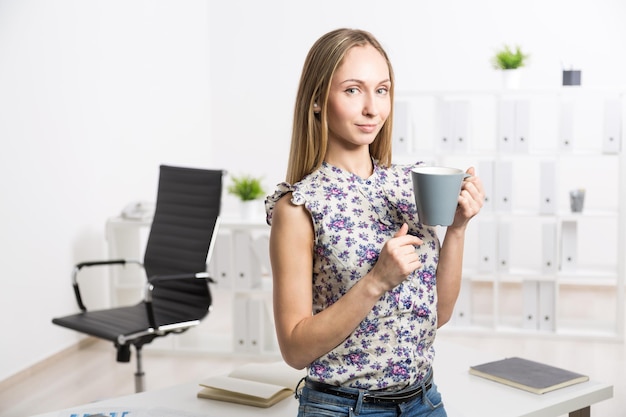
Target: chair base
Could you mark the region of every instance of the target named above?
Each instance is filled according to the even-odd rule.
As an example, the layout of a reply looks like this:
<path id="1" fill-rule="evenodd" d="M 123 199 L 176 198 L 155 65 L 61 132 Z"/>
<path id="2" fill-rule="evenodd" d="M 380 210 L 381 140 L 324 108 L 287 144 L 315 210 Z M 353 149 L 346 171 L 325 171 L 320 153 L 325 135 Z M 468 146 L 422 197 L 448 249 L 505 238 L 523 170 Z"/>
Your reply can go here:
<path id="1" fill-rule="evenodd" d="M 137 393 L 145 391 L 145 374 L 143 370 L 142 355 L 142 351 L 143 343 L 139 343 L 132 345 L 135 347 L 136 355 L 136 371 L 134 375 L 135 379 L 135 392 Z M 117 362 L 126 363 L 130 362 L 131 356 L 131 344 L 126 344 L 122 345 L 114 344 L 117 350 L 117 354 L 116 358 Z"/>
<path id="2" fill-rule="evenodd" d="M 145 391 L 145 374 L 142 367 L 142 345 L 136 345 L 136 361 L 135 384 L 135 389 L 136 393 Z"/>

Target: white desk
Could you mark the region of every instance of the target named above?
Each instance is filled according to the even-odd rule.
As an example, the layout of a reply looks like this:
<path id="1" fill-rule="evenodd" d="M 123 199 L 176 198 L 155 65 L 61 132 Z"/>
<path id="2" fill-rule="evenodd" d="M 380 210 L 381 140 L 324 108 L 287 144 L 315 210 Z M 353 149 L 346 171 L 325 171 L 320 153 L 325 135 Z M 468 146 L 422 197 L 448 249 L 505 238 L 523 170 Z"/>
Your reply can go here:
<path id="1" fill-rule="evenodd" d="M 567 414 L 571 417 L 590 417 L 590 405 L 613 397 L 613 386 L 593 380 L 539 395 L 508 386 L 469 374 L 468 370 L 470 366 L 499 359 L 475 350 L 436 341 L 435 380 L 442 395 L 449 417 L 554 417 Z"/>
<path id="2" fill-rule="evenodd" d="M 437 343 L 437 355 L 435 373 L 435 380 L 443 396 L 449 417 L 555 417 L 569 413 L 570 417 L 588 417 L 590 406 L 613 396 L 613 385 L 590 381 L 541 395 L 530 393 L 470 375 L 468 371 L 469 366 L 500 358 L 486 357 L 479 352 L 455 345 L 441 343 Z M 195 398 L 199 387 L 196 381 L 181 385 L 107 400 L 74 408 L 39 415 L 38 417 L 84 417 L 86 413 L 107 412 L 106 417 L 191 417 L 258 416 L 293 417 L 297 415 L 297 401 L 292 397 L 266 409 Z M 123 415 L 122 410 L 130 410 L 131 414 Z M 113 416 L 112 411 L 118 412 Z"/>

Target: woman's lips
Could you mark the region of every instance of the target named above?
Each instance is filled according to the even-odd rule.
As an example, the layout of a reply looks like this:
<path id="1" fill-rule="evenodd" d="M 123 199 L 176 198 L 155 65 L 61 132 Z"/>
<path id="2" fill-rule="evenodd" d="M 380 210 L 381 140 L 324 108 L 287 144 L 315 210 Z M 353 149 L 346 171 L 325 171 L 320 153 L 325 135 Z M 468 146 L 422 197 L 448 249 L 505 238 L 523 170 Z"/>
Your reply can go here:
<path id="1" fill-rule="evenodd" d="M 358 129 L 365 133 L 371 133 L 377 130 L 377 124 L 357 124 Z"/>

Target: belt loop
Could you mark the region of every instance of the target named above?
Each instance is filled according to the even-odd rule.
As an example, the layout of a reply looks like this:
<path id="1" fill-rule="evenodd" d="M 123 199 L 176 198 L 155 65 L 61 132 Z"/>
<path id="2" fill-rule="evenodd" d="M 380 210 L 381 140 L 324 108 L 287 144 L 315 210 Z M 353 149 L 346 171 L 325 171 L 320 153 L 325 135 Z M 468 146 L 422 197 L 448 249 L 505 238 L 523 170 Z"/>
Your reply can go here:
<path id="1" fill-rule="evenodd" d="M 357 398 L 354 410 L 355 415 L 360 415 L 363 403 L 363 400 L 365 392 L 364 390 L 359 389 Z"/>
<path id="2" fill-rule="evenodd" d="M 294 395 L 295 399 L 299 399 L 301 395 L 302 391 L 302 388 L 299 387 L 305 382 L 306 378 L 307 377 L 304 377 L 300 379 L 300 380 L 297 384 L 294 391 Z"/>

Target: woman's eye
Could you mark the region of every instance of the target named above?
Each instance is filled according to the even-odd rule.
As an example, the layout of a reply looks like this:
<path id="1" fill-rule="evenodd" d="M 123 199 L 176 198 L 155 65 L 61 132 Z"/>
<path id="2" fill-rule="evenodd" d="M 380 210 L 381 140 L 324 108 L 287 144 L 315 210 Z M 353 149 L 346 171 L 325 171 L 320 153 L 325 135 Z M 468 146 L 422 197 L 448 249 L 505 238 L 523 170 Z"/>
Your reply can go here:
<path id="1" fill-rule="evenodd" d="M 377 90 L 379 94 L 384 95 L 388 93 L 388 89 L 386 87 L 382 87 Z"/>
<path id="2" fill-rule="evenodd" d="M 359 90 L 355 87 L 350 88 L 346 89 L 346 92 L 349 94 L 356 94 L 358 91 Z"/>

